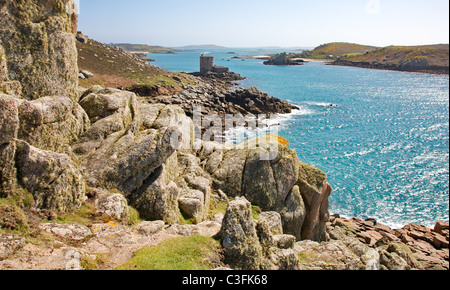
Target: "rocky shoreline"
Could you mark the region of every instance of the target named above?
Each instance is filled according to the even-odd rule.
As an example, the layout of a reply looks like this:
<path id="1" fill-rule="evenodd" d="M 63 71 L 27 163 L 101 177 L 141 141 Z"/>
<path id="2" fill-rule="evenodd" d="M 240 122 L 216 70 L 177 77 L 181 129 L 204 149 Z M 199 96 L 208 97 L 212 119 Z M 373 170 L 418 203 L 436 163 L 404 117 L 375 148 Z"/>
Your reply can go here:
<path id="1" fill-rule="evenodd" d="M 425 66 L 412 64 L 406 65 L 388 64 L 365 62 L 358 62 L 342 60 L 336 60 L 336 61 L 328 63 L 329 65 L 346 66 L 357 67 L 371 69 L 389 70 L 396 71 L 409 72 L 422 73 L 444 75 L 449 75 L 449 67 L 436 66 L 424 65 Z"/>
<path id="2" fill-rule="evenodd" d="M 329 214 L 329 198 L 333 191 L 325 172 L 299 160 L 296 151 L 289 148 L 289 141 L 277 135 L 267 134 L 235 146 L 193 138 L 196 125 L 190 115 L 193 106 L 201 104 L 206 115 L 287 113 L 296 108 L 284 101 L 271 97 L 255 88 L 235 88 L 232 81 L 214 75 L 206 79 L 190 76 L 194 83 L 183 83 L 181 88 L 158 85 L 152 87 L 136 85 L 124 90 L 96 85 L 89 88 L 78 87 L 77 51 L 75 43 L 76 15 L 67 13 L 64 0 L 43 1 L 39 4 L 27 0 L 18 5 L 8 0 L 0 13 L 0 189 L 0 269 L 113 269 L 125 263 L 141 248 L 162 244 L 172 238 L 199 235 L 220 241 L 220 257 L 210 264 L 212 268 L 229 268 L 238 270 L 367 269 L 448 269 L 448 224 L 438 223 L 433 230 L 413 224 L 398 230 L 392 230 L 371 220 L 345 220 Z M 33 26 L 34 38 L 30 39 L 26 33 Z M 171 75 L 172 80 L 181 84 L 179 75 Z"/>

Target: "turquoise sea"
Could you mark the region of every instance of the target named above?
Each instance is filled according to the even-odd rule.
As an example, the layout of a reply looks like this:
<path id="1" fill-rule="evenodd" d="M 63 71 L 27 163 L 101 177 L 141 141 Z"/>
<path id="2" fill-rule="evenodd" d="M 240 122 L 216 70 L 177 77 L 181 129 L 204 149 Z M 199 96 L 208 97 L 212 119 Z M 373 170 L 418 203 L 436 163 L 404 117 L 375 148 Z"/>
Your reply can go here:
<path id="1" fill-rule="evenodd" d="M 300 110 L 282 118 L 283 122 L 278 134 L 290 140 L 290 147 L 296 149 L 300 160 L 314 165 L 326 172 L 334 190 L 330 199 L 330 212 L 346 217 L 375 218 L 380 222 L 398 228 L 412 222 L 431 227 L 439 220 L 449 221 L 449 76 L 445 76 L 333 66 L 312 62 L 302 66 L 264 66 L 261 60 L 247 59 L 243 61 L 231 57 L 246 55 L 260 55 L 285 51 L 277 49 L 249 49 L 227 48 L 182 51 L 175 54 L 152 54 L 148 56 L 156 60 L 153 64 L 167 70 L 192 72 L 199 71 L 199 57 L 202 52 L 215 57 L 216 65 L 225 66 L 247 78 L 241 85 L 245 87 L 255 86 L 271 95 L 299 106 Z M 338 107 L 329 107 L 333 103 Z"/>

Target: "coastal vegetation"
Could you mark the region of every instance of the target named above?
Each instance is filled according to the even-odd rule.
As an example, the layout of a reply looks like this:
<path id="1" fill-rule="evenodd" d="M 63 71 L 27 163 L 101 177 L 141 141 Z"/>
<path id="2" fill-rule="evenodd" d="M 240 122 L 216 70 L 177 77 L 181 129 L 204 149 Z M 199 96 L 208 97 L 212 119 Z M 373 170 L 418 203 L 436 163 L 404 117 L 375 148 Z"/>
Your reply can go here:
<path id="1" fill-rule="evenodd" d="M 449 45 L 445 44 L 414 46 L 397 46 L 379 47 L 340 42 L 335 42 L 321 45 L 312 50 L 306 50 L 300 53 L 285 53 L 273 55 L 269 55 L 269 59 L 264 63 L 282 65 L 297 64 L 301 61 L 314 60 L 328 60 L 330 64 L 334 65 L 353 66 L 368 68 L 430 73 L 449 74 Z"/>
<path id="2" fill-rule="evenodd" d="M 370 51 L 376 49 L 375 47 L 350 43 L 339 42 L 330 43 L 321 45 L 312 50 L 305 50 L 300 53 L 287 53 L 275 54 L 269 55 L 269 59 L 263 63 L 269 65 L 298 65 L 303 63 L 305 59 L 322 60 L 334 60 L 341 57 L 345 56 L 349 56 L 363 54 Z"/>
<path id="3" fill-rule="evenodd" d="M 376 49 L 376 47 L 370 46 L 351 43 L 341 42 L 334 42 L 332 43 L 324 44 L 317 47 L 309 52 L 305 52 L 310 58 L 317 59 L 327 59 L 325 58 L 335 59 L 339 57 L 344 56 L 362 54 Z"/>
<path id="4" fill-rule="evenodd" d="M 404 71 L 410 71 L 449 74 L 449 44 L 439 44 L 437 45 L 411 46 L 390 46 L 369 51 L 365 53 L 342 56 L 334 63 L 338 65 L 348 65 L 365 67 L 370 68 L 388 69 Z"/>
<path id="5" fill-rule="evenodd" d="M 135 252 L 134 257 L 126 263 L 115 268 L 115 270 L 211 270 L 221 265 L 221 254 L 220 243 L 212 238 L 196 235 L 189 237 L 182 237 L 170 239 L 154 247 L 149 247 L 143 248 Z"/>
<path id="6" fill-rule="evenodd" d="M 121 43 L 113 43 L 109 45 L 115 47 L 116 46 L 125 50 L 129 52 L 151 53 L 160 54 L 174 53 L 177 51 L 175 49 L 159 46 L 154 46 L 142 44 Z"/>

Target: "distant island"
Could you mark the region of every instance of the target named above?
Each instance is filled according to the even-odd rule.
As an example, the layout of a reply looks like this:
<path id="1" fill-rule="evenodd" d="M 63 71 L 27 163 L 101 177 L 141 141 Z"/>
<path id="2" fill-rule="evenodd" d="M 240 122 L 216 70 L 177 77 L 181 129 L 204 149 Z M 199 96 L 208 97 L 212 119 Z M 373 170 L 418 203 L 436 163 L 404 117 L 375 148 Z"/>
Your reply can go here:
<path id="1" fill-rule="evenodd" d="M 367 68 L 381 69 L 438 74 L 449 74 L 449 44 L 439 44 L 437 45 L 413 46 L 391 46 L 377 49 L 364 53 L 342 56 L 337 58 L 336 61 L 330 64 L 336 65 L 353 66 Z"/>
<path id="2" fill-rule="evenodd" d="M 226 48 L 226 47 L 214 45 L 212 44 L 207 44 L 203 45 L 191 45 L 179 47 L 179 49 L 213 49 L 222 48 Z"/>
<path id="3" fill-rule="evenodd" d="M 111 46 L 116 46 L 125 50 L 132 53 L 143 53 L 164 54 L 171 54 L 176 52 L 177 50 L 170 48 L 159 46 L 154 46 L 143 44 L 120 43 L 119 43 L 112 43 Z"/>
<path id="4" fill-rule="evenodd" d="M 331 65 L 354 66 L 366 68 L 428 73 L 439 74 L 449 74 L 449 45 L 445 44 L 414 46 L 390 46 L 381 48 L 372 46 L 341 42 L 336 42 L 321 45 L 312 50 L 306 50 L 299 53 L 284 53 L 265 56 L 266 62 L 263 64 L 280 65 L 285 65 L 300 64 L 304 61 L 327 61 Z"/>

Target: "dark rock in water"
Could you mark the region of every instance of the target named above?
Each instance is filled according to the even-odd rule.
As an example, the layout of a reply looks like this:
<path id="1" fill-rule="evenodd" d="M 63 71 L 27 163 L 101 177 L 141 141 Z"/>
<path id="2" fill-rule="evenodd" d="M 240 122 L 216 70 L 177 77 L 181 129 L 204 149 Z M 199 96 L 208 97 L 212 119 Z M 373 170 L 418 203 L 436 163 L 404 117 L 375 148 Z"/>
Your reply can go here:
<path id="1" fill-rule="evenodd" d="M 274 56 L 263 63 L 266 65 L 301 65 L 305 62 L 304 61 L 300 59 L 291 59 L 287 53 L 282 53 Z"/>

